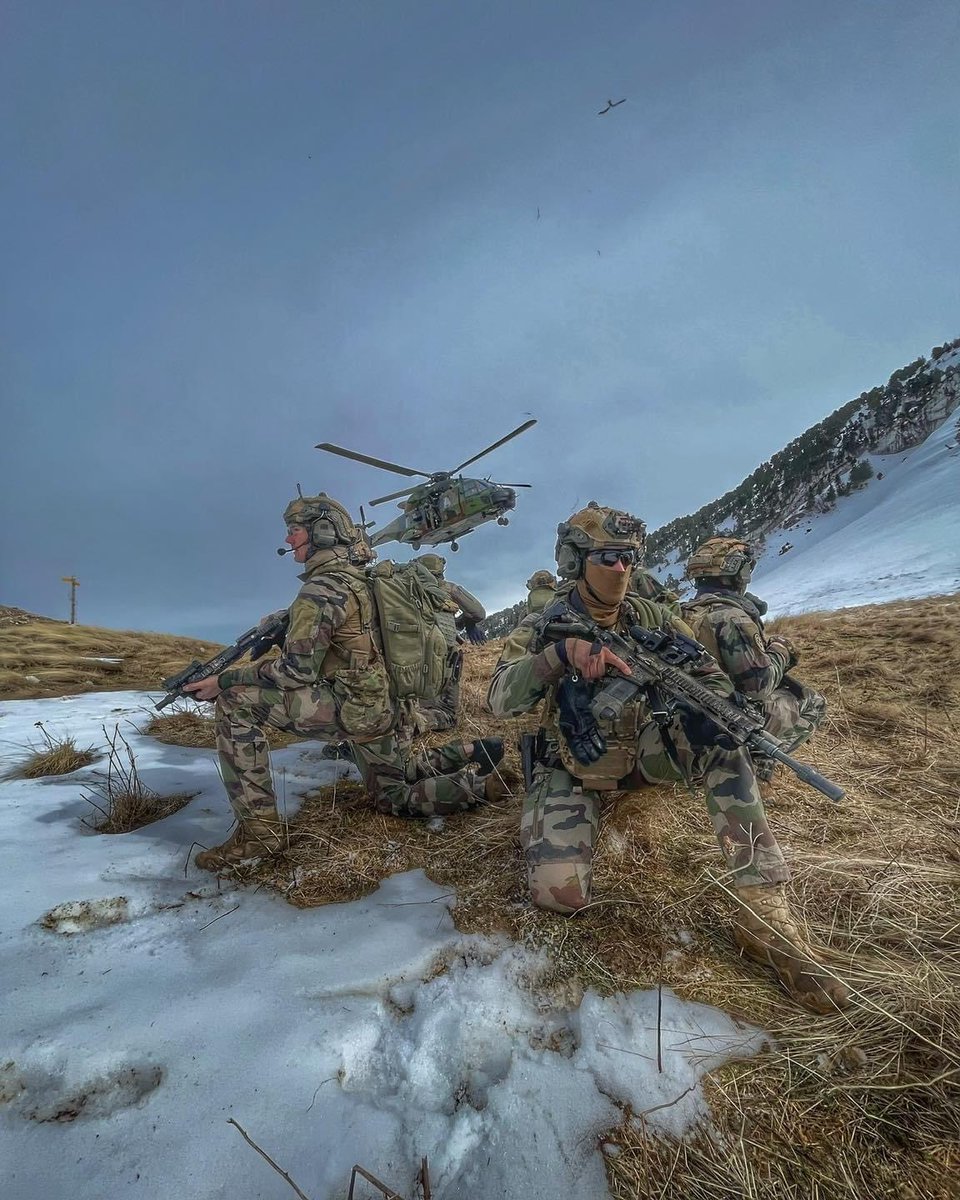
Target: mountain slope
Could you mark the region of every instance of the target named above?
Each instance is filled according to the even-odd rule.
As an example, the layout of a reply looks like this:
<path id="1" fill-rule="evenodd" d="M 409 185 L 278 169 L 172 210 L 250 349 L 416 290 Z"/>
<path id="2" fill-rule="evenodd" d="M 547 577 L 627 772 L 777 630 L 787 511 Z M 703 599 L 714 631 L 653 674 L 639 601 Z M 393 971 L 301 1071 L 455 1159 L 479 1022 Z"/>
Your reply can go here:
<path id="1" fill-rule="evenodd" d="M 734 489 L 689 516 L 680 517 L 655 531 L 648 540 L 648 562 L 656 573 L 678 579 L 690 554 L 700 542 L 719 532 L 730 532 L 765 547 L 775 531 L 805 527 L 815 515 L 831 512 L 850 496 L 863 490 L 869 497 L 868 505 L 878 502 L 881 481 L 876 473 L 885 474 L 903 452 L 915 450 L 948 421 L 960 402 L 960 342 L 959 338 L 893 373 L 886 385 L 865 392 L 811 428 L 764 463 Z M 948 432 L 943 441 L 955 442 L 956 435 Z"/>

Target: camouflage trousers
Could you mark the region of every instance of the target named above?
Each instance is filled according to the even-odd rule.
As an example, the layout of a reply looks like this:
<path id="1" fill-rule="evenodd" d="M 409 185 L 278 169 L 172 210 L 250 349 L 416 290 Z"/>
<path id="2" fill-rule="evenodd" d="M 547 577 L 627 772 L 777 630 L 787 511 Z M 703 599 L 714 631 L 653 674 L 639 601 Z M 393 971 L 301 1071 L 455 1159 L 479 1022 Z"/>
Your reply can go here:
<path id="1" fill-rule="evenodd" d="M 621 790 L 630 791 L 649 783 L 687 782 L 701 784 L 706 794 L 706 807 L 734 886 L 787 882 L 790 872 L 767 821 L 749 753 L 742 748 L 727 750 L 714 746 L 693 748 L 678 720 L 673 719 L 668 731 L 680 770 L 664 744 L 658 727 L 653 721 L 644 726 L 638 739 L 637 768 L 632 775 L 620 781 Z M 593 857 L 600 817 L 602 793 L 579 788 L 573 776 L 561 766 L 539 766 L 523 806 L 520 835 L 526 861 L 531 898 L 539 906 L 568 914 L 590 902 Z"/>
<path id="2" fill-rule="evenodd" d="M 420 754 L 414 754 L 406 741 L 391 732 L 376 741 L 352 744 L 353 756 L 367 790 L 380 812 L 406 817 L 425 817 L 458 813 L 474 807 L 484 801 L 484 784 L 467 766 L 469 761 L 461 743 L 454 743 Z"/>
<path id="3" fill-rule="evenodd" d="M 827 701 L 823 695 L 787 676 L 782 684 L 763 703 L 763 710 L 767 717 L 766 728 L 784 743 L 787 751 L 792 751 L 807 741 L 822 723 L 826 713 Z"/>
<path id="4" fill-rule="evenodd" d="M 281 689 L 253 685 L 232 687 L 220 693 L 216 702 L 216 737 L 222 778 L 233 812 L 238 821 L 275 816 L 277 811 L 265 728 L 269 727 L 310 737 L 341 740 L 347 736 L 337 723 L 334 691 L 326 683 L 300 689 Z M 468 760 L 462 746 L 455 743 L 423 755 L 413 755 L 409 742 L 389 732 L 368 743 L 351 743 L 352 755 L 378 810 L 406 816 L 420 816 L 463 811 L 483 800 L 483 786 L 466 767 Z"/>
<path id="5" fill-rule="evenodd" d="M 433 701 L 419 701 L 418 707 L 425 731 L 443 731 L 455 728 L 458 724 L 460 705 L 460 679 L 463 661 L 463 650 L 459 647 L 452 651 L 448 666 L 449 675 L 447 683 L 440 695 Z"/>

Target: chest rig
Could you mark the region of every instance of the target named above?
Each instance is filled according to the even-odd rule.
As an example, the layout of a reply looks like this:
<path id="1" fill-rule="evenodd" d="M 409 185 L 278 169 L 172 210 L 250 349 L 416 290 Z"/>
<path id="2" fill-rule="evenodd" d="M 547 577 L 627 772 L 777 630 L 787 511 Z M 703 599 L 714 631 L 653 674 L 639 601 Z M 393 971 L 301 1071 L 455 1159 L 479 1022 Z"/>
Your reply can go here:
<path id="1" fill-rule="evenodd" d="M 651 710 L 642 693 L 638 693 L 637 699 L 625 705 L 620 717 L 613 722 L 602 720 L 597 723 L 606 741 L 606 752 L 594 763 L 585 766 L 574 758 L 559 728 L 559 712 L 557 702 L 557 685 L 552 685 L 546 694 L 541 720 L 546 736 L 548 751 L 584 788 L 599 791 L 617 790 L 620 781 L 636 769 L 639 734 L 651 718 Z M 657 628 L 665 623 L 665 615 L 658 604 L 629 593 L 622 603 L 616 627 L 619 632 L 626 632 L 631 625 L 638 624 L 645 628 Z M 538 621 L 531 648 L 535 652 L 539 652 L 554 639 L 547 639 L 544 632 L 550 622 L 577 621 L 581 616 L 570 602 L 573 591 L 569 589 L 547 608 Z M 600 680 L 586 684 L 592 695 L 599 691 L 606 681 Z"/>

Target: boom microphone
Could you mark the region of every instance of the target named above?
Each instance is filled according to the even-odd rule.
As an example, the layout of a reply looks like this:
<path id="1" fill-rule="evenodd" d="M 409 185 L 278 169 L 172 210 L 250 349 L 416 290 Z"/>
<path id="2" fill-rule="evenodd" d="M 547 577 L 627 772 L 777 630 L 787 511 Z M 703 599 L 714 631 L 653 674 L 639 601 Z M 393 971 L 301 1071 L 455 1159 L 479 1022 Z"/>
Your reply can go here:
<path id="1" fill-rule="evenodd" d="M 278 556 L 282 556 L 288 553 L 294 552 L 297 547 L 289 547 L 285 548 L 278 548 L 276 552 Z"/>

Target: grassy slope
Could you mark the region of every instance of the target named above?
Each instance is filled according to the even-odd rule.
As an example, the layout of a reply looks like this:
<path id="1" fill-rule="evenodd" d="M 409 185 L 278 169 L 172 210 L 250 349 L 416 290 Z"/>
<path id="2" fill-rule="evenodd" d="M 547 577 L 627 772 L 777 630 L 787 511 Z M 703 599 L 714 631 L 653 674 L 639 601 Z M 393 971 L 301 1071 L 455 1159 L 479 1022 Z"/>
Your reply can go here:
<path id="1" fill-rule="evenodd" d="M 0 606 L 0 700 L 44 697 L 103 690 L 159 690 L 161 681 L 187 665 L 193 658 L 208 659 L 221 648 L 217 644 L 161 634 L 118 631 L 54 621 Z M 102 662 L 97 659 L 119 659 L 119 662 Z"/>
<path id="2" fill-rule="evenodd" d="M 960 1195 L 960 761 L 960 601 L 956 595 L 784 619 L 777 623 L 803 652 L 798 674 L 829 696 L 828 723 L 803 757 L 847 789 L 847 799 L 836 807 L 782 771 L 765 790 L 771 819 L 794 871 L 794 891 L 816 939 L 830 947 L 856 992 L 854 1009 L 832 1018 L 813 1018 L 788 1004 L 766 971 L 739 959 L 730 935 L 730 907 L 702 800 L 680 788 L 655 788 L 611 799 L 604 810 L 596 864 L 594 904 L 573 921 L 538 911 L 526 899 L 517 840 L 517 801 L 447 820 L 442 831 L 373 813 L 357 785 L 342 783 L 309 796 L 298 819 L 300 834 L 285 860 L 251 871 L 251 882 L 277 886 L 293 904 L 310 906 L 367 894 L 388 873 L 418 866 L 458 892 L 456 923 L 465 930 L 504 932 L 553 950 L 558 994 L 576 995 L 584 986 L 609 991 L 664 984 L 689 999 L 719 1005 L 769 1029 L 777 1046 L 760 1059 L 728 1067 L 708 1084 L 717 1128 L 678 1147 L 653 1138 L 634 1113 L 606 1138 L 620 1148 L 606 1163 L 614 1197 L 938 1197 Z M 147 688 L 198 651 L 181 639 L 57 626 L 57 639 L 28 631 L 23 647 L 35 638 L 49 670 L 77 671 L 76 654 L 130 654 L 122 672 L 71 687 L 46 675 L 41 689 L 15 684 L 18 696 L 119 687 Z M 482 710 L 482 696 L 499 647 L 467 647 L 462 728 L 464 736 L 501 732 L 514 744 L 523 721 L 498 722 Z M 655 1054 L 656 1034 L 649 1044 L 633 1051 Z M 0 676 L 0 696 L 14 695 Z"/>

